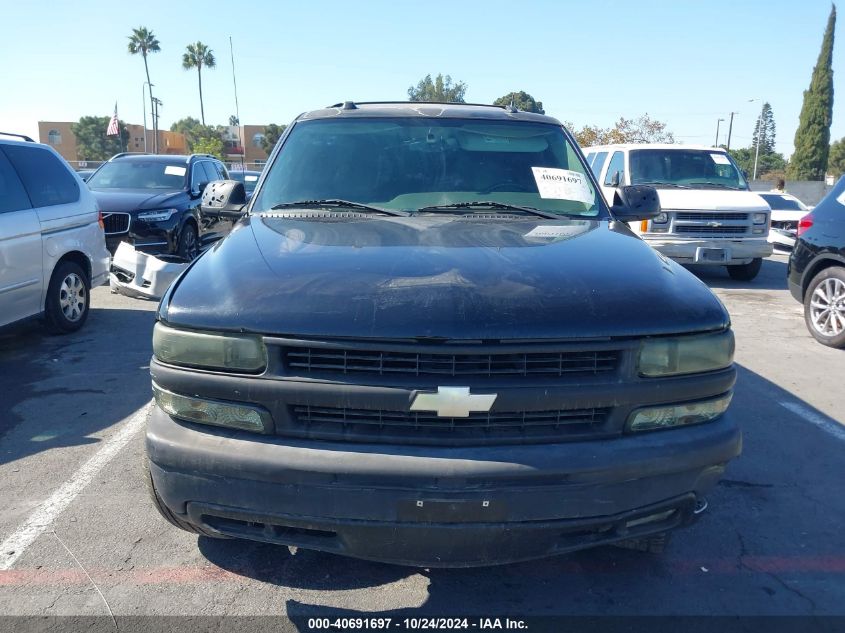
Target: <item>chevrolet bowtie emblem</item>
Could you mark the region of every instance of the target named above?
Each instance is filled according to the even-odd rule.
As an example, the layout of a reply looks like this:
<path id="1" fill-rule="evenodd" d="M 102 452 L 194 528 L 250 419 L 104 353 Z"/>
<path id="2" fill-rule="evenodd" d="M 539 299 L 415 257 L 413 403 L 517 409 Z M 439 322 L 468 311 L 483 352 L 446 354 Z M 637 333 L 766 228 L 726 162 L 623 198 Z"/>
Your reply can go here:
<path id="1" fill-rule="evenodd" d="M 722 226 L 722 223 L 714 221 L 709 221 L 708 223 L 707 221 L 707 226 L 714 228 L 717 228 Z"/>
<path id="2" fill-rule="evenodd" d="M 440 417 L 466 418 L 473 412 L 488 412 L 497 398 L 497 394 L 484 394 L 472 395 L 469 387 L 438 387 L 437 393 L 418 393 L 414 398 L 410 407 L 410 411 L 433 411 Z"/>

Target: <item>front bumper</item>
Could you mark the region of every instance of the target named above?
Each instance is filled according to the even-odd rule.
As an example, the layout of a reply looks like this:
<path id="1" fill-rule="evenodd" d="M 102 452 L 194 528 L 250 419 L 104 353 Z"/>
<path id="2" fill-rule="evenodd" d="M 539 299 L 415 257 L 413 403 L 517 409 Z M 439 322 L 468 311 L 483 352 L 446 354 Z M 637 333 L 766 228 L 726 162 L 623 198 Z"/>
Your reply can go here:
<path id="1" fill-rule="evenodd" d="M 647 234 L 642 237 L 652 247 L 667 257 L 683 264 L 703 264 L 716 263 L 720 265 L 740 265 L 750 263 L 752 259 L 769 257 L 773 252 L 773 247 L 765 237 L 757 239 L 729 240 L 708 240 L 704 239 L 690 240 L 671 239 L 653 236 Z M 708 251 L 713 249 L 722 249 L 726 254 L 726 261 L 711 262 L 702 257 L 702 251 Z"/>
<path id="2" fill-rule="evenodd" d="M 112 268 L 109 277 L 112 291 L 136 298 L 160 299 L 171 283 L 186 269 L 189 264 L 173 256 L 158 258 L 135 249 L 131 244 L 125 242 L 118 245 L 112 263 Z"/>
<path id="3" fill-rule="evenodd" d="M 152 478 L 162 501 L 173 513 L 207 533 L 303 547 L 367 559 L 421 566 L 468 566 L 497 564 L 538 558 L 663 531 L 691 523 L 706 494 L 716 484 L 727 462 L 741 453 L 741 434 L 729 415 L 700 426 L 600 440 L 551 444 L 464 447 L 398 446 L 337 443 L 252 434 L 177 422 L 155 406 L 148 423 L 146 442 Z"/>
<path id="4" fill-rule="evenodd" d="M 179 224 L 178 214 L 169 220 L 162 222 L 150 223 L 138 220 L 134 215 L 131 220 L 129 231 L 121 234 L 106 235 L 106 242 L 108 250 L 114 255 L 120 243 L 125 242 L 133 246 L 137 250 L 155 254 L 171 254 L 177 252 L 178 242 L 177 232 Z"/>

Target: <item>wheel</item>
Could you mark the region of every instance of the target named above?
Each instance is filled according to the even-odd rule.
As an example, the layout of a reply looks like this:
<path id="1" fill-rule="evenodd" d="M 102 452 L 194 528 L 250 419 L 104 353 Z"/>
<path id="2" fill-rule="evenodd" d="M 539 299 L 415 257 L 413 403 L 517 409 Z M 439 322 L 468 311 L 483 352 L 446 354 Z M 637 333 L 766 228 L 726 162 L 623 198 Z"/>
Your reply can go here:
<path id="1" fill-rule="evenodd" d="M 49 283 L 45 303 L 45 314 L 50 328 L 55 332 L 60 334 L 73 332 L 79 330 L 87 319 L 90 305 L 90 283 L 86 274 L 80 266 L 73 262 L 66 261 L 59 264 L 54 271 Z"/>
<path id="2" fill-rule="evenodd" d="M 762 258 L 756 258 L 747 264 L 741 265 L 730 265 L 726 267 L 731 278 L 738 281 L 752 281 L 758 274 L 762 265 Z"/>
<path id="3" fill-rule="evenodd" d="M 625 540 L 613 543 L 613 545 L 620 548 L 633 550 L 653 554 L 660 554 L 664 553 L 669 544 L 671 535 L 667 532 L 663 532 L 657 534 L 645 537 Z"/>
<path id="4" fill-rule="evenodd" d="M 823 270 L 813 278 L 808 287 L 804 297 L 804 310 L 805 322 L 810 333 L 820 342 L 825 345 L 836 348 L 845 348 L 845 268 L 837 265 Z"/>
<path id="5" fill-rule="evenodd" d="M 199 243 L 197 231 L 193 223 L 189 222 L 183 226 L 178 242 L 177 252 L 180 257 L 187 261 L 193 261 L 199 254 Z"/>
<path id="6" fill-rule="evenodd" d="M 208 533 L 200 528 L 182 520 L 170 511 L 159 496 L 152 478 L 149 466 L 149 459 L 145 452 L 143 459 L 143 463 L 144 477 L 148 493 L 158 513 L 167 521 L 174 526 L 188 532 L 213 538 L 228 538 L 214 534 Z"/>

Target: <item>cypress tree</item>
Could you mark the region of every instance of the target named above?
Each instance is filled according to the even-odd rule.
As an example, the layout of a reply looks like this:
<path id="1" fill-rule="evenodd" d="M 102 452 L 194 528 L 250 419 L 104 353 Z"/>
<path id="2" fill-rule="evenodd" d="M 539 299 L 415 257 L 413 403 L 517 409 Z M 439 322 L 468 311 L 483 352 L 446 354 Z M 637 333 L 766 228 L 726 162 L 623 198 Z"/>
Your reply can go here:
<path id="1" fill-rule="evenodd" d="M 788 178 L 796 180 L 824 180 L 829 154 L 833 99 L 833 80 L 832 57 L 836 16 L 836 9 L 834 4 L 829 17 L 817 63 L 813 70 L 810 86 L 804 93 L 804 98 L 794 142 L 795 149 L 787 169 Z"/>

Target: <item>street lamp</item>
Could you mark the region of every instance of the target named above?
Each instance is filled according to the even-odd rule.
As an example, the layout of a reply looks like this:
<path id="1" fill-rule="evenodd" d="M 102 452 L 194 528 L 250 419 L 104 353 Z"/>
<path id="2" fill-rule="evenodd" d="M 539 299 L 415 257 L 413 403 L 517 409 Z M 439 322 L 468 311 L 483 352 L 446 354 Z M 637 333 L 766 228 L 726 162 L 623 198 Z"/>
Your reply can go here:
<path id="1" fill-rule="evenodd" d="M 732 126 L 734 115 L 739 114 L 738 112 L 730 112 L 730 116 L 729 129 L 727 139 L 726 150 L 730 151 L 730 146 L 732 131 Z"/>
<path id="2" fill-rule="evenodd" d="M 724 120 L 726 119 L 720 118 L 716 120 L 718 121 L 717 122 L 716 139 L 714 147 L 718 147 L 719 132 L 720 128 L 720 123 L 725 121 Z"/>
<path id="3" fill-rule="evenodd" d="M 145 94 L 148 86 L 150 93 L 151 91 L 151 87 L 155 84 L 151 84 L 145 81 L 142 85 L 142 112 L 143 116 L 144 138 L 144 152 L 147 153 L 147 139 L 146 116 L 146 98 Z"/>
<path id="4" fill-rule="evenodd" d="M 755 155 L 752 180 L 756 182 L 760 142 L 763 131 L 762 128 L 762 122 L 763 106 L 761 106 L 761 110 L 758 116 L 757 127 L 757 134 Z M 749 103 L 761 100 L 758 98 L 748 100 Z"/>

